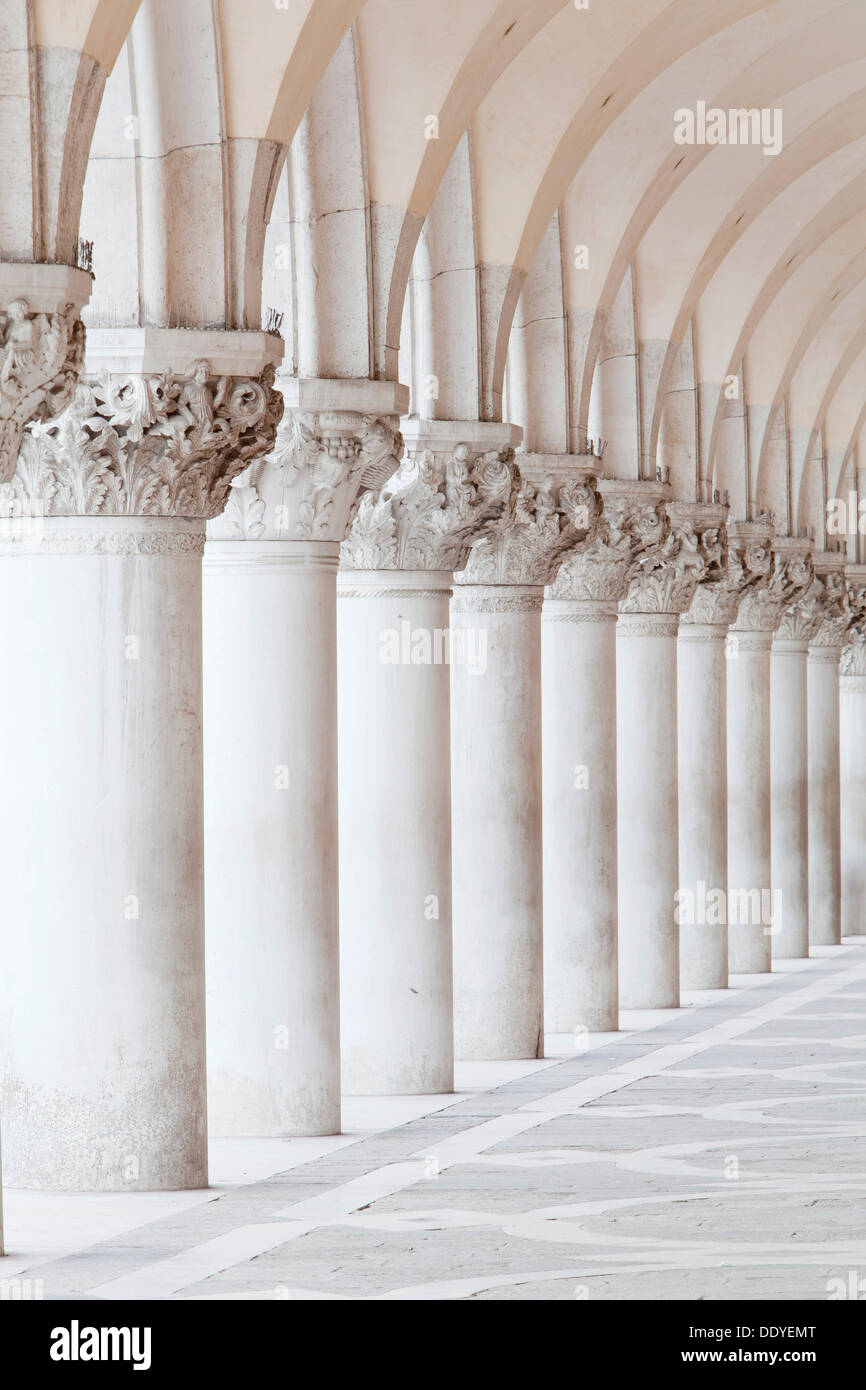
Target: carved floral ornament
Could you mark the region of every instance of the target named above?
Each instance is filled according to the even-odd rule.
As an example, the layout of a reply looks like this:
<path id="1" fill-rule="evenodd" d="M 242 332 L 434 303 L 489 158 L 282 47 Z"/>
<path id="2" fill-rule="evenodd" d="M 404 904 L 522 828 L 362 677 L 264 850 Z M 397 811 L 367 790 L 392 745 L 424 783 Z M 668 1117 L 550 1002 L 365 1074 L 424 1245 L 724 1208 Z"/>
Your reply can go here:
<path id="1" fill-rule="evenodd" d="M 758 575 L 757 580 L 747 585 L 742 596 L 734 629 L 739 632 L 750 631 L 775 632 L 785 611 L 805 594 L 814 581 L 814 568 L 811 556 L 799 553 L 787 554 L 774 550 L 769 539 L 765 542 L 759 541 L 745 547 L 743 554 L 746 566 Z"/>
<path id="2" fill-rule="evenodd" d="M 626 593 L 629 571 L 636 551 L 661 537 L 665 526 L 656 506 L 635 508 L 624 498 L 602 499 L 597 498 L 597 510 L 588 537 L 567 554 L 548 590 L 549 598 L 586 602 L 597 601 L 618 602 Z"/>
<path id="3" fill-rule="evenodd" d="M 858 585 L 853 591 L 852 607 L 854 612 L 853 622 L 848 631 L 846 643 L 842 650 L 840 664 L 840 675 L 866 678 L 866 586 Z"/>
<path id="4" fill-rule="evenodd" d="M 684 624 L 718 625 L 727 628 L 735 619 L 744 594 L 763 579 L 771 571 L 773 559 L 771 548 L 762 542 L 752 542 L 743 546 L 732 544 L 725 527 L 720 527 L 718 531 L 717 551 L 703 579 L 699 582 L 688 609 L 683 618 Z"/>
<path id="5" fill-rule="evenodd" d="M 16 298 L 0 309 L 0 481 L 4 482 L 13 476 L 26 424 L 34 420 L 47 420 L 66 408 L 72 398 L 84 361 L 85 331 L 76 306 L 69 302 L 52 313 L 32 312 L 26 299 Z"/>
<path id="6" fill-rule="evenodd" d="M 697 586 L 711 575 L 719 576 L 723 569 L 724 542 L 718 525 L 700 529 L 691 521 L 685 520 L 674 525 L 665 517 L 666 525 L 660 538 L 654 540 L 644 548 L 639 548 L 628 574 L 629 588 L 621 606 L 623 613 L 683 613 L 692 602 Z"/>
<path id="7" fill-rule="evenodd" d="M 380 489 L 397 469 L 404 444 L 394 419 L 347 411 L 329 412 L 307 412 L 288 410 L 279 429 L 276 447 L 268 457 L 258 459 L 233 481 L 226 509 L 208 530 L 214 539 L 269 539 L 343 541 L 358 492 Z"/>
<path id="8" fill-rule="evenodd" d="M 623 613 L 680 613 L 688 605 L 699 583 L 718 580 L 725 574 L 726 548 L 724 531 L 716 518 L 671 516 L 666 502 L 616 495 L 602 498 L 587 539 L 567 554 L 547 592 L 550 599 L 590 602 L 621 603 Z"/>
<path id="9" fill-rule="evenodd" d="M 818 597 L 820 621 L 812 639 L 812 645 L 822 647 L 839 647 L 845 642 L 847 633 L 860 614 L 856 591 L 842 571 L 821 576 L 815 583 L 822 585 L 822 591 Z"/>
<path id="10" fill-rule="evenodd" d="M 274 367 L 268 364 L 258 378 L 212 376 L 207 361 L 198 361 L 190 374 L 130 375 L 107 374 L 80 382 L 70 406 L 55 418 L 27 429 L 13 479 L 0 487 L 0 515 L 37 514 L 46 516 L 111 515 L 207 518 L 218 515 L 226 503 L 232 479 L 254 458 L 272 447 L 282 412 L 282 397 L 273 389 Z"/>
<path id="11" fill-rule="evenodd" d="M 551 474 L 537 486 L 522 478 L 512 493 L 508 507 L 495 531 L 482 536 L 473 544 L 465 569 L 456 577 L 458 583 L 469 585 L 520 585 L 543 586 L 549 582 L 563 555 L 589 533 L 596 523 L 602 505 L 593 480 L 584 476 L 561 481 Z"/>
<path id="12" fill-rule="evenodd" d="M 428 451 L 402 461 L 396 473 L 378 493 L 365 492 L 359 498 L 348 536 L 341 549 L 341 564 L 344 569 L 365 570 L 397 569 L 454 571 L 463 568 L 472 542 L 502 522 L 518 478 L 512 450 L 475 452 L 470 444 L 460 443 L 448 457 Z"/>

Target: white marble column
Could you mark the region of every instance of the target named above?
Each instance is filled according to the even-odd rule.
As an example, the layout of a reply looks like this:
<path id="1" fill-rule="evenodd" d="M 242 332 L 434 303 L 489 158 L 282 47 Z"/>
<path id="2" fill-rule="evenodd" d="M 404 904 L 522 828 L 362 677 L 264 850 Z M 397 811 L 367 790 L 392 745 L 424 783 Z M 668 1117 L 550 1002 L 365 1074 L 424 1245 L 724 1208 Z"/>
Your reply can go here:
<path id="1" fill-rule="evenodd" d="M 866 935 L 866 632 L 861 618 L 855 629 L 849 633 L 847 645 L 843 648 L 840 671 L 841 865 L 842 875 L 842 936 Z"/>
<path id="2" fill-rule="evenodd" d="M 619 966 L 621 1008 L 671 1008 L 679 1005 L 677 714 L 677 637 L 680 614 L 690 605 L 698 582 L 706 576 L 708 564 L 701 534 L 684 506 L 674 520 L 664 504 L 665 489 L 650 483 L 630 489 L 639 509 L 635 526 L 637 546 L 627 597 L 621 602 L 617 633 Z"/>
<path id="3" fill-rule="evenodd" d="M 23 526 L 18 516 L 2 522 L 0 640 L 9 666 L 0 687 L 0 748 L 5 790 L 0 806 L 4 893 L 0 946 L 0 1049 L 6 1173 L 11 1184 L 50 1190 L 140 1190 L 198 1188 L 207 1184 L 205 1065 L 202 779 L 201 562 L 206 518 L 223 508 L 230 480 L 249 458 L 271 447 L 281 408 L 268 361 L 282 346 L 262 334 L 182 333 L 187 359 L 178 350 L 178 334 L 142 330 L 124 335 L 104 376 L 83 380 L 68 411 L 30 433 L 3 501 L 47 513 Z M 122 359 L 149 362 L 147 373 L 118 370 Z"/>
<path id="4" fill-rule="evenodd" d="M 520 465 L 540 477 L 523 477 L 504 525 L 495 536 L 478 539 L 456 581 L 451 607 L 455 657 L 483 654 L 480 660 L 452 659 L 452 770 L 454 1015 L 456 1057 L 466 1059 L 514 1059 L 544 1056 L 542 949 L 542 799 L 541 612 L 545 586 L 565 551 L 586 536 L 598 504 L 586 469 L 562 459 L 554 474 L 524 455 Z"/>
<path id="5" fill-rule="evenodd" d="M 679 971 L 678 938 L 674 914 L 678 883 L 676 742 L 676 647 L 678 615 L 667 613 L 620 614 L 617 631 L 619 945 L 620 1004 L 624 1008 L 671 1008 L 679 1006 Z"/>
<path id="6" fill-rule="evenodd" d="M 580 1036 L 587 1032 L 617 1030 L 619 1017 L 617 939 L 617 785 L 616 630 L 618 604 L 625 592 L 633 545 L 624 508 L 607 503 L 590 539 L 567 555 L 546 594 L 542 615 L 542 718 L 544 973 L 545 1031 Z"/>
<path id="7" fill-rule="evenodd" d="M 739 607 L 739 568 L 723 554 L 721 563 L 697 589 L 688 611 L 681 616 L 677 643 L 678 737 L 679 900 L 680 984 L 683 990 L 726 989 L 728 982 L 728 937 L 725 899 L 727 879 L 727 633 Z M 724 513 L 718 513 L 718 536 L 724 541 Z"/>
<path id="8" fill-rule="evenodd" d="M 13 476 L 27 422 L 51 418 L 70 404 L 83 364 L 85 335 L 79 312 L 90 296 L 91 275 L 70 266 L 22 261 L 16 257 L 0 264 L 0 485 Z M 32 198 L 20 197 L 13 219 L 23 232 L 19 250 L 33 245 L 30 220 L 36 211 Z M 32 505 L 13 494 L 0 509 L 0 517 L 26 525 Z M 26 99 L 15 106 L 19 121 L 28 122 Z M 0 1256 L 3 1252 L 2 1193 L 0 1189 Z M 17 142 L 7 142 L 7 150 L 14 158 Z"/>
<path id="9" fill-rule="evenodd" d="M 780 928 L 771 939 L 772 957 L 784 960 L 809 957 L 808 780 L 807 660 L 809 642 L 818 625 L 817 603 L 813 584 L 804 596 L 784 611 L 771 647 L 771 849 L 772 887 L 782 908 Z"/>
<path id="10" fill-rule="evenodd" d="M 808 657 L 808 768 L 809 790 L 808 837 L 809 901 L 809 937 L 811 945 L 832 945 L 841 943 L 841 866 L 839 674 L 841 650 L 851 618 L 847 585 L 842 569 L 842 552 L 816 557 L 816 568 L 824 583 L 822 610 L 823 621 L 811 644 Z"/>
<path id="11" fill-rule="evenodd" d="M 453 1089 L 449 603 L 454 569 L 462 568 L 473 540 L 502 517 L 512 492 L 512 427 L 461 422 L 414 421 L 406 434 L 407 456 L 394 478 L 378 493 L 363 495 L 342 552 L 338 591 L 341 968 L 343 1089 L 350 1094 L 442 1093 Z"/>
<path id="12" fill-rule="evenodd" d="M 811 581 L 811 567 L 801 555 L 786 556 L 783 550 L 772 552 L 772 525 L 761 522 L 729 523 L 729 537 L 736 542 L 754 579 L 743 595 L 737 619 L 730 629 L 727 693 L 728 705 L 728 893 L 727 895 L 730 973 L 762 973 L 771 969 L 772 939 L 784 922 L 784 903 L 773 892 L 772 866 L 771 717 L 771 652 L 773 637 L 783 612 Z"/>
<path id="13" fill-rule="evenodd" d="M 339 547 L 355 497 L 367 479 L 380 482 L 396 468 L 402 444 L 396 428 L 409 393 L 393 383 L 277 378 L 287 406 L 274 451 L 236 479 L 226 511 L 209 525 L 204 567 L 205 813 L 208 1015 L 208 1107 L 211 1133 L 241 1135 L 313 1135 L 339 1132 L 340 1126 L 336 586 Z M 239 723 L 239 710 L 252 712 Z"/>

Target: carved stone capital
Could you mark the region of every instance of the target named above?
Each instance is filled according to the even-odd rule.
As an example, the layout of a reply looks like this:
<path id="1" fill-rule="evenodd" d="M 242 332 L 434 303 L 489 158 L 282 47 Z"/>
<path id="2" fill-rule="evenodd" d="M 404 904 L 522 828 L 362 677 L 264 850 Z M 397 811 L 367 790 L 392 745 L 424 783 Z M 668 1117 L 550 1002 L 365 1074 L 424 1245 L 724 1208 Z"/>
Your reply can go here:
<path id="1" fill-rule="evenodd" d="M 282 411 L 282 398 L 273 388 L 275 367 L 269 362 L 257 377 L 214 375 L 207 360 L 201 359 L 185 375 L 168 371 L 143 375 L 106 372 L 98 377 L 85 377 L 77 387 L 71 404 L 58 416 L 28 429 L 13 478 L 0 488 L 0 515 L 39 514 L 46 516 L 156 516 L 206 519 L 217 515 L 225 506 L 231 481 L 251 460 L 272 448 Z"/>
<path id="2" fill-rule="evenodd" d="M 662 502 L 656 505 L 654 518 L 647 518 L 648 525 L 638 544 L 628 575 L 628 591 L 620 607 L 623 613 L 684 614 L 691 604 L 698 585 L 704 581 L 717 580 L 724 570 L 723 510 L 709 505 Z"/>
<path id="3" fill-rule="evenodd" d="M 542 586 L 549 583 L 565 553 L 589 534 L 601 509 L 601 501 L 595 489 L 595 478 L 586 476 L 585 470 L 574 470 L 571 477 L 549 474 L 537 483 L 519 475 L 507 509 L 497 528 L 478 539 L 472 547 L 465 569 L 455 576 L 455 583 L 469 585 L 519 585 Z"/>
<path id="4" fill-rule="evenodd" d="M 545 592 L 549 600 L 605 604 L 618 603 L 627 593 L 629 571 L 637 548 L 659 523 L 656 498 L 631 497 L 622 492 L 612 491 L 609 483 L 602 480 L 595 495 L 595 512 L 588 535 L 564 556 L 552 581 Z"/>
<path id="5" fill-rule="evenodd" d="M 822 623 L 821 586 L 813 581 L 812 585 L 792 604 L 783 613 L 775 635 L 782 641 L 812 642 Z"/>
<path id="6" fill-rule="evenodd" d="M 847 677 L 866 678 L 866 626 L 862 620 L 849 632 L 847 644 L 842 651 L 840 665 L 840 675 Z"/>
<path id="7" fill-rule="evenodd" d="M 90 295 L 91 275 L 69 266 L 0 264 L 0 482 L 7 482 L 14 472 L 27 423 L 48 420 L 66 408 L 72 398 L 84 363 L 85 333 L 79 311 Z"/>
<path id="8" fill-rule="evenodd" d="M 403 444 L 395 418 L 359 415 L 351 412 L 305 412 L 290 410 L 284 416 L 273 453 L 252 464 L 233 481 L 226 509 L 208 528 L 212 539 L 326 540 L 340 543 L 345 537 L 352 507 L 359 492 L 380 486 L 397 470 Z"/>
<path id="9" fill-rule="evenodd" d="M 777 630 L 785 612 L 803 597 L 813 582 L 814 570 L 807 543 L 787 537 L 773 538 L 772 523 L 767 523 L 760 534 L 761 522 L 753 523 L 734 523 L 729 530 L 729 541 L 745 567 L 747 578 L 733 631 L 772 634 Z"/>
<path id="10" fill-rule="evenodd" d="M 280 374 L 275 382 L 285 401 L 285 410 L 277 435 L 276 446 L 268 456 L 258 459 L 234 479 L 225 511 L 208 525 L 208 537 L 215 541 L 322 541 L 338 543 L 344 539 L 358 492 L 380 489 L 397 468 L 403 447 L 399 427 L 399 413 L 408 407 L 408 389 L 395 383 L 352 379 L 321 380 L 298 378 Z"/>
<path id="11" fill-rule="evenodd" d="M 441 423 L 450 427 L 443 440 L 434 438 L 437 448 L 420 447 L 423 437 L 406 435 L 406 455 L 392 478 L 377 492 L 362 493 L 341 550 L 341 567 L 369 571 L 391 569 L 453 571 L 464 568 L 472 543 L 497 528 L 505 516 L 518 480 L 512 447 L 487 448 L 472 421 L 465 426 L 469 440 L 452 439 L 458 422 L 425 422 L 429 428 Z M 511 427 L 497 426 L 500 436 Z"/>
<path id="12" fill-rule="evenodd" d="M 852 619 L 845 636 L 845 644 L 842 649 L 840 664 L 840 674 L 850 678 L 849 689 L 853 688 L 855 678 L 861 682 L 866 690 L 866 565 L 851 565 L 846 567 L 846 577 L 848 582 L 852 613 Z"/>
<path id="13" fill-rule="evenodd" d="M 813 586 L 818 620 L 811 641 L 812 646 L 818 648 L 842 648 L 849 630 L 858 617 L 858 606 L 854 589 L 843 570 L 843 555 L 834 553 L 820 553 L 815 556 L 816 578 Z"/>

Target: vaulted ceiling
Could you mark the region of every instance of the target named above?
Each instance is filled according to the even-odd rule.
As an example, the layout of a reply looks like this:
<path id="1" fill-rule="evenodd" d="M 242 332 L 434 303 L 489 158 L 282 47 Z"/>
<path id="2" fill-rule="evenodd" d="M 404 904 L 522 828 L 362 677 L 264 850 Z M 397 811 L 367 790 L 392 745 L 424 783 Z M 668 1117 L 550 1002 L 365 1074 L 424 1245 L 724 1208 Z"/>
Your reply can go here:
<path id="1" fill-rule="evenodd" d="M 78 234 L 93 240 L 96 277 L 87 323 L 258 328 L 264 308 L 282 312 L 288 369 L 302 375 L 398 377 L 413 386 L 413 412 L 443 418 L 509 418 L 523 426 L 527 451 L 555 454 L 585 450 L 587 436 L 607 438 L 606 469 L 623 477 L 651 477 L 661 466 L 683 499 L 728 492 L 733 515 L 773 511 L 780 529 L 822 537 L 826 499 L 856 484 L 866 406 L 866 5 L 855 0 L 403 0 L 7 0 L 0 15 L 0 47 L 9 51 L 0 89 L 0 256 L 6 260 L 73 260 Z M 762 110 L 781 139 L 747 144 L 677 143 L 677 113 L 699 105 Z"/>

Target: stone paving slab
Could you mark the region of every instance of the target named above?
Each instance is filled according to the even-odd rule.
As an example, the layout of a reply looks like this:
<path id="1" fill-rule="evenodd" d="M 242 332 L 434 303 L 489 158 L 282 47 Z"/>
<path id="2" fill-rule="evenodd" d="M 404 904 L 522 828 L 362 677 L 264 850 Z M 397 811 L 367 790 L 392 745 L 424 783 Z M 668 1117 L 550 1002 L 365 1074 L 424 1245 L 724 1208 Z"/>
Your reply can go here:
<path id="1" fill-rule="evenodd" d="M 301 1299 L 807 1299 L 827 1297 L 828 1282 L 866 1265 L 866 939 L 850 942 L 805 964 L 702 999 L 700 1006 L 667 1013 L 655 1027 L 621 1036 L 404 1124 L 365 1137 L 278 1174 L 242 1185 L 24 1272 L 43 1281 L 46 1298 Z"/>

